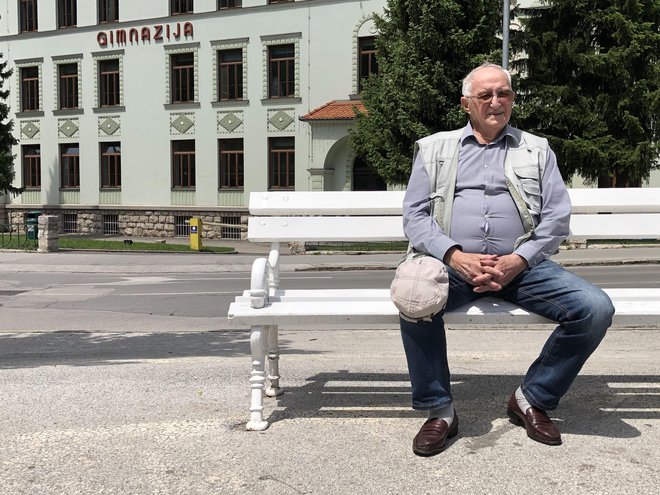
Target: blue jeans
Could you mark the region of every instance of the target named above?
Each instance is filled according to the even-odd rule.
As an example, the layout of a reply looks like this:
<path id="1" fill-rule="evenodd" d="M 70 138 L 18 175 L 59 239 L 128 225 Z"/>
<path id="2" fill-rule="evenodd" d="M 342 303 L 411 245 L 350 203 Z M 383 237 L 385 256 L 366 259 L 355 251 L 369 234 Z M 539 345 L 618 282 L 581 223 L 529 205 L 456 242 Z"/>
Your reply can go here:
<path id="1" fill-rule="evenodd" d="M 520 274 L 499 292 L 475 293 L 472 287 L 448 267 L 450 288 L 446 310 L 451 310 L 485 296 L 493 296 L 509 301 L 558 323 L 536 359 L 529 368 L 522 382 L 522 388 L 525 396 L 530 404 L 544 410 L 554 410 L 562 396 L 566 393 L 585 362 L 600 343 L 612 321 L 614 308 L 607 294 L 597 287 L 566 270 L 551 260 L 546 260 Z M 414 323 L 400 318 L 401 331 L 412 387 L 413 409 L 426 410 L 445 406 L 452 402 L 444 323 L 441 311 L 430 320 Z"/>

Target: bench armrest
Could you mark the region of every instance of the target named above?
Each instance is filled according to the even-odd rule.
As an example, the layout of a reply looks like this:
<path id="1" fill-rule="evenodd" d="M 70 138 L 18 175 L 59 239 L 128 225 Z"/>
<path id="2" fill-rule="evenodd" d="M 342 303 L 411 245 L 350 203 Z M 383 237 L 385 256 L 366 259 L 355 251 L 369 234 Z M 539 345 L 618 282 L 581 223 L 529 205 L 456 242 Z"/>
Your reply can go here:
<path id="1" fill-rule="evenodd" d="M 253 263 L 251 272 L 250 297 L 250 307 L 257 309 L 265 307 L 268 303 L 269 296 L 274 294 L 279 287 L 279 261 L 280 257 L 279 246 L 279 242 L 272 243 L 268 258 L 258 258 Z"/>

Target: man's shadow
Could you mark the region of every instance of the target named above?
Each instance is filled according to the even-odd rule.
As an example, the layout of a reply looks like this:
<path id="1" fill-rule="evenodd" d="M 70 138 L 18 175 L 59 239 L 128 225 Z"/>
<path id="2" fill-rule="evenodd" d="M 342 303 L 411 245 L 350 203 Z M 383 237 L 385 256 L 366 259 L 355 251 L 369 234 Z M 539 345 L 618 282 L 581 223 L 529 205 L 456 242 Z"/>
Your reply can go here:
<path id="1" fill-rule="evenodd" d="M 303 417 L 316 418 L 424 418 L 424 413 L 411 410 L 410 384 L 408 374 L 378 373 L 355 373 L 344 370 L 315 374 L 302 386 L 285 388 L 285 393 L 267 406 L 267 410 L 276 407 L 268 419 L 272 423 L 283 420 Z M 657 393 L 660 376 L 602 375 L 579 376 L 557 410 L 549 412 L 563 433 L 620 438 L 631 438 L 641 435 L 640 431 L 625 420 L 632 419 L 660 419 L 660 397 Z M 510 395 L 520 383 L 521 377 L 513 375 L 487 375 L 457 374 L 452 376 L 452 391 L 460 420 L 462 437 L 478 437 L 493 431 L 495 421 L 507 419 L 506 405 Z"/>

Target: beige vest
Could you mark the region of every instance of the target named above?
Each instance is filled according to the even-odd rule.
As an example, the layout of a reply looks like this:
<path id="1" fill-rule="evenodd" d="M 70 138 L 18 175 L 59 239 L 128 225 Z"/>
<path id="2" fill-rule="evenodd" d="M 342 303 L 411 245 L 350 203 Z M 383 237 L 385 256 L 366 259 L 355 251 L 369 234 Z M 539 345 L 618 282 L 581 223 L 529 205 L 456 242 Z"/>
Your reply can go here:
<path id="1" fill-rule="evenodd" d="M 540 219 L 541 205 L 541 183 L 549 147 L 547 140 L 511 127 L 514 134 L 516 144 L 510 139 L 504 165 L 506 184 L 517 207 L 526 233 L 515 241 L 516 248 L 531 236 Z M 459 144 L 464 129 L 459 129 L 454 131 L 440 132 L 416 141 L 414 154 L 415 158 L 420 153 L 430 181 L 431 197 L 431 213 L 446 234 L 450 236 L 451 219 L 457 172 Z"/>

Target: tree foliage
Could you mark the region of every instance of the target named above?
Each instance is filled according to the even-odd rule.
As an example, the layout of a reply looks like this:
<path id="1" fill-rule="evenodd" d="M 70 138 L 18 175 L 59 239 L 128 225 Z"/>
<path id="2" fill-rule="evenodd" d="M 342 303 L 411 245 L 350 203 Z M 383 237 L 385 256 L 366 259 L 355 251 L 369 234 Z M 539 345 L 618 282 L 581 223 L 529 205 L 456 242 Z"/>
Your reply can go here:
<path id="1" fill-rule="evenodd" d="M 501 24 L 501 0 L 389 0 L 384 15 L 375 17 L 374 21 L 379 33 L 376 43 L 379 73 L 368 80 L 361 95 L 368 114 L 357 115 L 355 128 L 351 132 L 351 142 L 354 150 L 390 184 L 406 183 L 410 174 L 413 146 L 417 139 L 434 132 L 460 127 L 465 124 L 465 116 L 460 109 L 461 83 L 464 76 L 473 68 L 485 60 L 499 61 L 501 57 L 501 41 L 497 37 Z"/>
<path id="2" fill-rule="evenodd" d="M 9 108 L 6 102 L 9 95 L 9 90 L 5 88 L 5 83 L 12 74 L 12 70 L 7 68 L 7 62 L 3 60 L 0 64 L 0 195 L 5 194 L 17 194 L 21 192 L 21 188 L 17 188 L 12 185 L 15 175 L 13 161 L 12 148 L 17 142 L 12 133 L 13 127 L 13 120 L 8 120 L 9 112 Z"/>
<path id="3" fill-rule="evenodd" d="M 660 68 L 658 62 L 660 51 L 660 2 L 656 0 L 547 0 L 545 8 L 527 12 L 520 19 L 524 30 L 512 33 L 512 52 L 525 53 L 525 58 L 512 61 L 511 68 L 522 75 L 518 85 L 516 123 L 519 127 L 547 136 L 556 154 L 564 177 L 569 178 L 576 172 L 588 180 L 601 186 L 639 186 L 658 162 L 658 117 L 660 113 Z"/>

